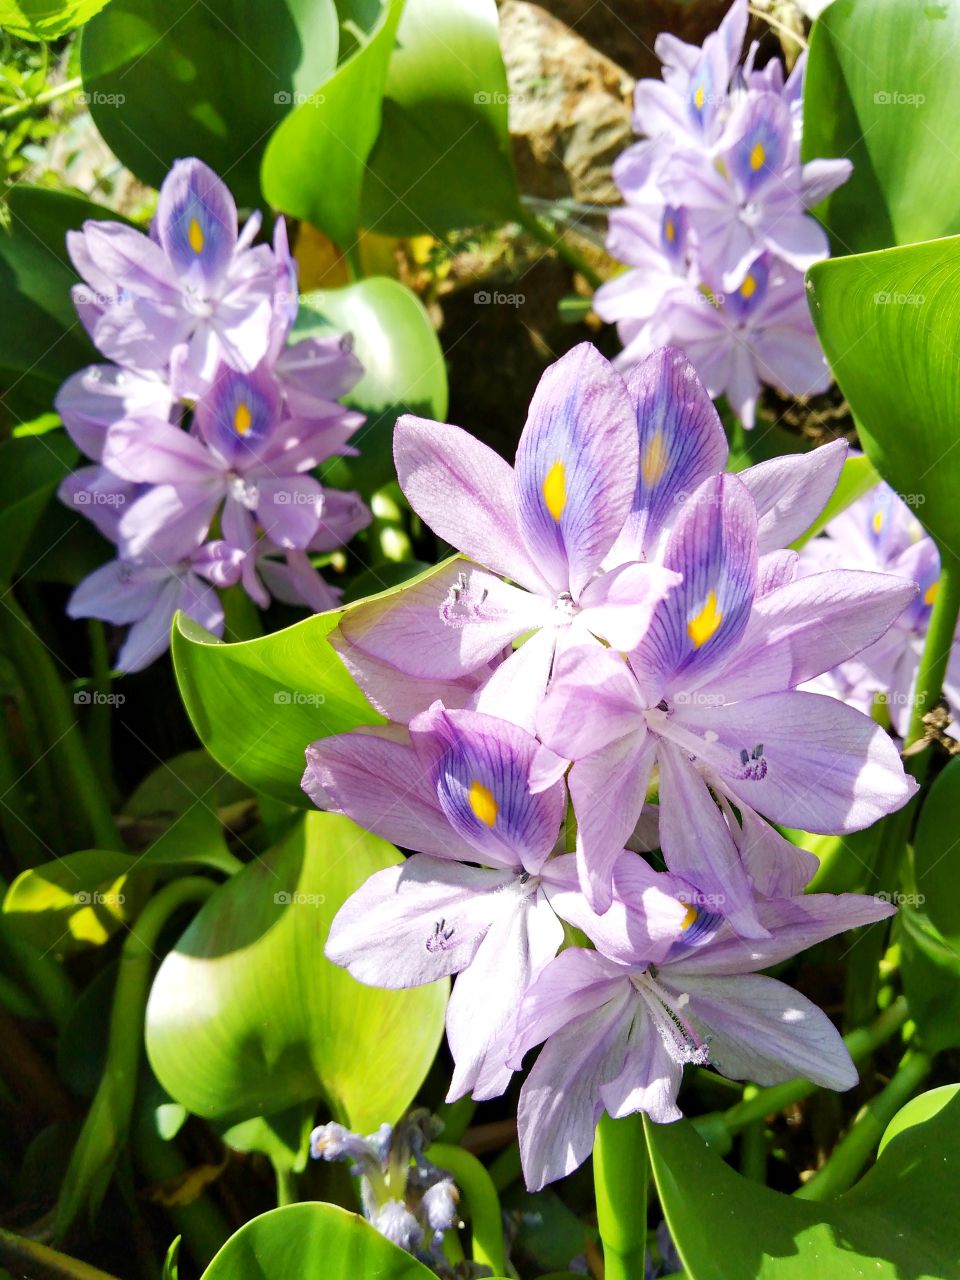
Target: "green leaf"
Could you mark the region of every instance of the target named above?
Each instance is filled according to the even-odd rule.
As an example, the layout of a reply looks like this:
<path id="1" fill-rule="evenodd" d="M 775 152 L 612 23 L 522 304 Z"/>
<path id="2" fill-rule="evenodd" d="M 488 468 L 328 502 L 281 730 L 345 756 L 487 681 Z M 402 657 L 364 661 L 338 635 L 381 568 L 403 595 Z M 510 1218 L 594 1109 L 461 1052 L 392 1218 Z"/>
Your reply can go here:
<path id="1" fill-rule="evenodd" d="M 501 223 L 519 216 L 519 204 L 508 125 L 508 98 L 506 74 L 500 50 L 497 9 L 494 0 L 407 0 L 385 86 L 381 130 L 370 158 L 363 190 L 362 222 L 367 227 L 389 235 L 441 234 L 454 228 Z"/>
<path id="2" fill-rule="evenodd" d="M 944 56 L 960 39 L 960 12 L 955 5 L 913 0 L 834 0 L 816 23 L 811 39 L 804 94 L 803 158 L 846 157 L 853 161 L 853 176 L 821 205 L 817 212 L 831 233 L 836 252 L 858 252 L 926 240 L 960 231 L 960 172 L 950 123 L 960 111 L 960 83 L 948 71 Z"/>
<path id="3" fill-rule="evenodd" d="M 269 203 L 283 212 L 305 220 L 322 229 L 349 254 L 354 250 L 359 222 L 360 196 L 365 164 L 380 127 L 382 91 L 404 0 L 381 0 L 380 4 L 357 0 L 340 0 L 340 11 L 356 45 L 335 72 L 332 67 L 314 80 L 307 98 L 277 128 L 267 146 L 262 165 L 262 188 Z"/>
<path id="4" fill-rule="evenodd" d="M 867 455 L 855 454 L 846 458 L 835 490 L 821 513 L 811 527 L 792 544 L 793 549 L 799 550 L 826 527 L 832 520 L 879 483 L 879 478 Z"/>
<path id="5" fill-rule="evenodd" d="M 301 1172 L 306 1166 L 309 1156 L 309 1138 L 314 1122 L 315 1104 L 312 1100 L 282 1112 L 266 1116 L 257 1116 L 234 1125 L 220 1128 L 220 1135 L 227 1146 L 234 1150 L 245 1152 L 257 1151 L 268 1157 L 275 1168 L 291 1172 Z"/>
<path id="6" fill-rule="evenodd" d="M 10 36 L 41 41 L 52 41 L 85 23 L 108 4 L 107 0 L 24 0 L 0 0 L 0 25 Z"/>
<path id="7" fill-rule="evenodd" d="M 64 951 L 82 945 L 101 945 L 123 924 L 134 919 L 147 889 L 142 876 L 138 885 L 128 885 L 128 876 L 138 859 L 124 853 L 94 849 L 68 854 L 42 866 L 24 871 L 10 884 L 2 908 L 23 935 L 43 947 Z"/>
<path id="8" fill-rule="evenodd" d="M 393 430 L 397 417 L 406 411 L 443 422 L 448 408 L 447 376 L 442 349 L 426 309 L 410 288 L 388 277 L 373 277 L 340 289 L 314 292 L 303 297 L 293 337 L 317 336 L 331 332 L 348 332 L 353 336 L 354 349 L 365 370 L 363 377 L 345 398 L 345 402 L 368 417 L 353 439 L 361 454 L 347 463 L 352 482 L 368 496 L 395 477 L 392 449 Z"/>
<path id="9" fill-rule="evenodd" d="M 382 718 L 372 709 L 325 638 L 339 621 L 340 612 L 316 615 L 284 630 L 237 644 L 222 644 L 185 615 L 178 615 L 174 625 L 171 648 L 181 695 L 196 732 L 208 751 L 224 768 L 253 787 L 286 802 L 306 808 L 309 803 L 300 788 L 306 746 L 318 738 L 348 731 L 362 724 L 382 723 Z"/>
<path id="10" fill-rule="evenodd" d="M 960 1046 L 960 947 L 956 939 L 945 938 L 928 915 L 910 905 L 909 900 L 900 903 L 896 924 L 896 933 L 901 949 L 901 968 L 904 992 L 909 1002 L 911 1016 L 916 1022 L 923 1047 L 931 1052 Z"/>
<path id="11" fill-rule="evenodd" d="M 310 812 L 280 845 L 224 884 L 208 902 L 160 966 L 147 1008 L 146 1045 L 153 1071 L 171 1096 L 197 1115 L 230 1122 L 276 1113 L 323 1097 L 336 1117 L 359 1131 L 371 1131 L 382 1122 L 395 1122 L 412 1101 L 435 1055 L 442 1031 L 447 983 L 409 990 L 381 990 L 362 985 L 323 957 L 323 949 L 332 918 L 344 900 L 374 872 L 401 859 L 393 847 L 335 814 Z"/>
<path id="12" fill-rule="evenodd" d="M 179 1280 L 178 1257 L 181 1240 L 181 1236 L 178 1235 L 172 1242 L 165 1257 L 161 1280 Z"/>
<path id="13" fill-rule="evenodd" d="M 269 1212 L 245 1224 L 220 1250 L 200 1280 L 323 1280 L 431 1280 L 435 1273 L 384 1237 L 358 1215 L 331 1204 L 312 1202 L 286 1206 Z"/>
<path id="14" fill-rule="evenodd" d="M 913 868 L 918 901 L 940 933 L 960 947 L 960 899 L 956 890 L 960 857 L 960 845 L 957 840 L 957 816 L 960 811 L 960 757 L 954 757 L 936 778 L 923 802 L 913 840 Z"/>
<path id="15" fill-rule="evenodd" d="M 960 345 L 960 236 L 944 240 L 818 263 L 808 274 L 813 316 L 826 356 L 858 423 L 861 442 L 876 470 L 916 511 L 918 517 L 941 545 L 960 547 L 960 453 L 956 449 L 957 424 L 960 419 L 960 380 L 956 376 L 956 351 Z"/>
<path id="16" fill-rule="evenodd" d="M 71 373 L 97 357 L 77 316 L 70 295 L 71 286 L 79 281 L 66 252 L 66 232 L 80 227 L 86 219 L 117 218 L 112 212 L 73 195 L 18 184 L 6 200 L 11 219 L 10 233 L 0 232 L 0 289 L 5 303 L 0 310 L 0 369 L 13 372 L 40 388 L 51 404 L 56 388 Z"/>
<path id="17" fill-rule="evenodd" d="M 73 469 L 79 453 L 63 432 L 45 436 L 39 435 L 7 440 L 0 443 L 0 582 L 9 582 L 19 567 L 23 553 L 34 529 L 60 482 Z"/>
<path id="18" fill-rule="evenodd" d="M 338 46 L 337 16 L 333 0 L 176 0 L 115 0 L 85 28 L 81 40 L 81 71 L 94 122 L 115 155 L 144 182 L 158 187 L 175 159 L 195 154 L 225 178 L 240 205 L 260 204 L 259 167 L 269 136 L 302 96 L 310 93 L 336 66 Z"/>
<path id="19" fill-rule="evenodd" d="M 688 1120 L 666 1125 L 646 1124 L 653 1171 L 669 1228 L 688 1274 L 696 1280 L 727 1280 L 734 1275 L 759 1280 L 859 1280 L 868 1274 L 872 1280 L 937 1280 L 958 1273 L 960 1246 L 953 1224 L 942 1208 L 960 1195 L 960 1097 L 924 1095 L 911 1101 L 893 1120 L 884 1138 L 877 1164 L 848 1192 L 836 1199 L 814 1202 L 788 1196 L 740 1176 L 707 1147 Z"/>

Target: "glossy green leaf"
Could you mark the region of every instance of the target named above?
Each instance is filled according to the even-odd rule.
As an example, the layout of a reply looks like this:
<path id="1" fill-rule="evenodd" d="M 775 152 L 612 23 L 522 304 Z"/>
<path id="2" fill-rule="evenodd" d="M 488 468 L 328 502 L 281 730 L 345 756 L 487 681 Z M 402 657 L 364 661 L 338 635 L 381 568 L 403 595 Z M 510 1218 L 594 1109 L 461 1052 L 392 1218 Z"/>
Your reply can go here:
<path id="1" fill-rule="evenodd" d="M 960 845 L 958 838 L 958 815 L 960 811 L 960 758 L 954 757 L 936 778 L 924 800 L 916 827 L 913 843 L 913 864 L 918 903 L 943 935 L 960 946 L 960 896 L 957 892 Z"/>
<path id="2" fill-rule="evenodd" d="M 960 10 L 953 4 L 912 0 L 834 0 L 817 22 L 812 33 L 804 94 L 803 158 L 846 156 L 854 163 L 852 177 L 817 210 L 833 236 L 835 252 L 851 253 L 926 240 L 960 231 L 960 174 L 951 124 L 960 109 L 960 83 L 950 71 L 948 54 L 960 39 Z"/>
<path id="3" fill-rule="evenodd" d="M 381 130 L 370 158 L 364 187 L 362 220 L 365 226 L 389 235 L 441 234 L 453 228 L 501 223 L 517 216 L 519 205 L 508 126 L 508 86 L 499 44 L 498 16 L 495 0 L 407 0 L 386 82 Z"/>
<path id="4" fill-rule="evenodd" d="M 58 385 L 72 372 L 97 358 L 74 309 L 69 290 L 79 280 L 66 253 L 66 231 L 79 228 L 86 219 L 117 218 L 111 211 L 73 195 L 17 184 L 6 199 L 11 221 L 9 231 L 0 231 L 0 293 L 5 301 L 0 311 L 0 369 L 19 375 L 15 385 L 24 379 L 48 396 L 50 405 Z"/>
<path id="5" fill-rule="evenodd" d="M 323 957 L 323 948 L 332 918 L 344 900 L 375 871 L 400 860 L 393 847 L 337 815 L 312 812 L 268 855 L 251 863 L 216 892 L 164 960 L 154 982 L 147 1011 L 146 1044 L 153 1071 L 171 1096 L 198 1115 L 230 1122 L 276 1113 L 323 1097 L 336 1117 L 364 1133 L 398 1118 L 412 1101 L 435 1055 L 442 1031 L 447 983 L 398 992 L 365 987 Z"/>
<path id="6" fill-rule="evenodd" d="M 442 348 L 426 309 L 410 288 L 391 278 L 373 277 L 340 289 L 314 292 L 303 297 L 294 332 L 294 338 L 333 332 L 349 332 L 365 373 L 344 401 L 368 416 L 353 440 L 361 455 L 349 460 L 348 467 L 352 482 L 368 495 L 395 477 L 392 449 L 393 430 L 397 417 L 405 411 L 443 422 L 448 408 L 447 376 Z"/>
<path id="7" fill-rule="evenodd" d="M 72 853 L 22 873 L 12 882 L 3 904 L 3 911 L 25 936 L 43 947 L 67 950 L 79 945 L 101 945 L 124 923 L 134 918 L 142 900 L 145 885 L 128 885 L 128 876 L 137 860 L 130 855 L 114 851 L 93 849 Z"/>
<path id="8" fill-rule="evenodd" d="M 952 1220 L 942 1209 L 960 1194 L 960 1098 L 955 1095 L 933 1101 L 925 1095 L 910 1102 L 894 1119 L 884 1139 L 877 1164 L 848 1192 L 833 1200 L 814 1202 L 791 1197 L 742 1177 L 706 1146 L 687 1120 L 668 1125 L 646 1125 L 655 1180 L 670 1230 L 691 1280 L 748 1280 L 864 1280 L 939 1280 L 959 1273 L 960 1245 Z"/>
<path id="9" fill-rule="evenodd" d="M 172 1242 L 165 1256 L 161 1280 L 179 1280 L 178 1258 L 181 1241 L 181 1236 L 178 1235 Z"/>
<path id="10" fill-rule="evenodd" d="M 251 1220 L 229 1239 L 204 1272 L 201 1280 L 327 1280 L 430 1280 L 435 1274 L 409 1254 L 386 1239 L 358 1215 L 331 1204 L 316 1202 L 285 1206 Z"/>
<path id="11" fill-rule="evenodd" d="M 73 469 L 79 453 L 62 431 L 46 436 L 29 436 L 0 442 L 0 582 L 9 582 L 18 568 L 32 532 L 61 481 Z"/>
<path id="12" fill-rule="evenodd" d="M 957 352 L 960 348 L 960 236 L 944 240 L 818 263 L 808 274 L 813 318 L 829 363 L 858 423 L 861 442 L 876 470 L 916 511 L 918 517 L 938 541 L 948 547 L 960 548 L 960 452 L 956 448 L 960 403 L 960 380 L 956 375 Z"/>
<path id="13" fill-rule="evenodd" d="M 900 903 L 895 927 L 901 950 L 901 971 L 904 990 L 924 1048 L 931 1052 L 960 1046 L 960 939 L 944 937 L 924 909 L 913 906 L 908 898 Z"/>
<path id="14" fill-rule="evenodd" d="M 314 1123 L 315 1103 L 311 1101 L 276 1114 L 255 1117 L 230 1126 L 221 1127 L 219 1131 L 223 1141 L 231 1149 L 244 1152 L 256 1151 L 268 1157 L 275 1168 L 300 1173 L 306 1166 L 309 1156 L 309 1137 Z"/>
<path id="15" fill-rule="evenodd" d="M 380 127 L 382 93 L 404 0 L 382 0 L 378 3 L 361 0 L 340 0 L 340 11 L 354 45 L 338 67 L 313 80 L 306 98 L 275 131 L 264 154 L 262 173 L 263 190 L 269 203 L 283 212 L 308 221 L 323 230 L 347 252 L 354 250 L 360 218 L 360 198 L 365 164 Z"/>
<path id="16" fill-rule="evenodd" d="M 115 154 L 143 181 L 158 187 L 174 159 L 196 154 L 223 177 L 242 206 L 260 204 L 259 165 L 271 131 L 335 68 L 338 49 L 338 24 L 333 0 L 169 0 L 115 0 L 84 29 L 81 41 L 81 71 L 93 121 Z"/>
<path id="17" fill-rule="evenodd" d="M 339 612 L 314 616 L 272 635 L 234 644 L 223 644 L 186 616 L 177 615 L 171 645 L 178 682 L 187 711 L 205 748 L 225 769 L 258 790 L 304 808 L 309 804 L 300 787 L 306 746 L 317 738 L 348 731 L 360 725 L 382 722 L 356 686 L 326 638 L 340 618 Z"/>
<path id="18" fill-rule="evenodd" d="M 88 21 L 107 4 L 109 0 L 0 0 L 0 26 L 10 35 L 21 38 L 48 41 L 54 40 Z"/>

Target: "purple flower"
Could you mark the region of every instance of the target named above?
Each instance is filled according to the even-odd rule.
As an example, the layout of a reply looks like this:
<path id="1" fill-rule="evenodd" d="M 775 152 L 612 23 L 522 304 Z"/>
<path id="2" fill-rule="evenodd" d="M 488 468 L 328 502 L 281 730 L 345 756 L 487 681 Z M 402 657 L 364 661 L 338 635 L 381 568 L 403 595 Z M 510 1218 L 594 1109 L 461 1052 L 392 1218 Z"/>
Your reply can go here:
<path id="1" fill-rule="evenodd" d="M 219 567 L 211 580 L 221 587 L 239 580 L 256 604 L 266 608 L 272 597 L 318 610 L 335 607 L 340 594 L 322 579 L 311 557 L 333 550 L 370 521 L 369 512 L 357 496 L 324 489 L 310 472 L 333 455 L 354 452 L 347 442 L 364 420 L 338 403 L 363 373 L 348 335 L 288 342 L 298 309 L 297 276 L 282 218 L 276 224 L 273 246 L 251 246 L 260 224 L 256 214 L 238 235 L 236 208 L 223 183 L 197 160 L 178 161 L 161 189 L 157 215 L 149 238 L 123 225 L 97 222 L 68 237 L 71 254 L 86 283 L 74 292 L 79 312 L 102 352 L 119 363 L 91 366 L 66 380 L 56 404 L 71 439 L 100 467 L 82 468 L 61 486 L 60 497 L 89 518 L 117 547 L 119 567 L 79 587 L 69 608 L 109 620 L 135 609 L 129 583 L 153 584 L 159 598 L 144 616 L 136 644 L 124 646 L 120 662 L 140 666 L 163 649 L 158 637 L 169 626 L 169 600 L 182 600 L 186 611 L 222 630 L 222 613 L 215 596 L 193 571 L 205 575 L 212 545 L 230 569 L 229 582 Z M 224 543 L 207 542 L 217 521 Z"/>
<path id="2" fill-rule="evenodd" d="M 781 983 L 757 972 L 841 931 L 881 919 L 894 913 L 892 905 L 859 894 L 796 896 L 758 904 L 758 917 L 768 937 L 746 943 L 715 916 L 698 913 L 662 962 L 623 964 L 597 951 L 569 948 L 544 968 L 527 993 L 520 1010 L 510 1061 L 517 1069 L 529 1048 L 547 1041 L 522 1088 L 518 1113 L 521 1153 L 527 1187 L 533 1191 L 577 1168 L 590 1153 L 597 1121 L 604 1110 L 614 1118 L 642 1110 L 660 1124 L 681 1117 L 676 1101 L 684 1063 L 711 1064 L 724 1075 L 768 1085 L 800 1076 L 829 1089 L 847 1090 L 857 1082 L 857 1073 L 841 1037 L 827 1017 L 805 997 Z"/>
<path id="3" fill-rule="evenodd" d="M 239 580 L 242 554 L 221 540 L 204 544 L 172 565 L 148 557 L 138 560 L 113 559 L 89 575 L 72 594 L 66 610 L 71 618 L 95 617 L 116 625 L 131 625 L 117 659 L 118 668 L 129 673 L 146 667 L 168 648 L 171 623 L 176 612 L 181 611 L 218 636 L 223 633 L 224 615 L 215 587 L 227 587 Z"/>
<path id="4" fill-rule="evenodd" d="M 617 363 L 626 368 L 664 343 L 682 347 L 714 396 L 724 392 L 748 429 L 753 426 L 756 395 L 764 381 L 801 397 L 826 388 L 830 381 L 804 300 L 802 271 L 829 253 L 825 231 L 805 212 L 850 176 L 847 160 L 800 161 L 802 60 L 785 83 L 782 64 L 774 58 L 760 70 L 754 69 L 755 44 L 741 69 L 736 66 L 747 25 L 747 0 L 736 0 L 719 28 L 699 49 L 662 35 L 655 46 L 664 64 L 662 82 L 646 80 L 637 83 L 635 127 L 649 138 L 625 151 L 613 169 L 627 206 L 611 213 L 608 250 L 630 268 L 598 289 L 594 307 L 603 319 L 617 323 L 624 349 Z"/>
<path id="5" fill-rule="evenodd" d="M 331 926 L 325 954 L 366 984 L 404 988 L 459 973 L 448 1008 L 447 1035 L 456 1066 L 449 1094 L 451 1100 L 470 1090 L 476 1098 L 497 1096 L 510 1080 L 504 1052 L 522 993 L 556 952 L 563 938 L 562 918 L 603 942 L 612 954 L 664 955 L 680 930 L 688 908 L 672 891 L 655 889 L 653 872 L 635 855 L 627 854 L 618 872 L 625 895 L 601 920 L 578 893 L 573 857 L 553 855 L 566 810 L 565 762 L 519 727 L 480 713 L 447 710 L 438 704 L 410 723 L 409 738 L 390 731 L 356 733 L 320 740 L 308 748 L 304 788 L 320 807 L 347 814 L 373 832 L 416 852 L 402 864 L 376 873 L 344 904 Z"/>
<path id="6" fill-rule="evenodd" d="M 833 695 L 870 715 L 877 700 L 887 707 L 895 731 L 903 738 L 908 726 L 920 657 L 938 587 L 940 564 L 938 549 L 908 505 L 887 485 L 881 483 L 828 523 L 823 536 L 810 541 L 801 552 L 799 572 L 803 574 L 840 569 L 884 572 L 919 585 L 919 590 L 882 637 L 849 660 L 842 662 L 808 683 L 806 688 Z M 944 694 L 956 721 L 960 708 L 960 659 L 953 655 L 945 681 Z M 956 723 L 948 731 L 957 736 Z"/>

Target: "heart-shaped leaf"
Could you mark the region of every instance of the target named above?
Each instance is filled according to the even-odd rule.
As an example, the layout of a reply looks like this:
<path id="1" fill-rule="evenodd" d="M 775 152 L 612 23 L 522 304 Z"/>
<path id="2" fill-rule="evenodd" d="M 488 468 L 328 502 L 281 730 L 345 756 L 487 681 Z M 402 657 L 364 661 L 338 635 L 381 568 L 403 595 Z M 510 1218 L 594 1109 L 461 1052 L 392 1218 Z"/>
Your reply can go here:
<path id="1" fill-rule="evenodd" d="M 227 882 L 211 897 L 158 970 L 147 1009 L 146 1048 L 154 1073 L 173 1098 L 198 1115 L 231 1122 L 278 1112 L 322 1098 L 339 1120 L 364 1133 L 397 1120 L 413 1099 L 435 1055 L 442 1032 L 447 982 L 400 992 L 363 986 L 323 956 L 329 926 L 341 903 L 374 872 L 400 860 L 396 849 L 337 814 L 307 813 L 282 843 Z"/>
<path id="2" fill-rule="evenodd" d="M 960 232 L 960 170 L 950 124 L 960 110 L 960 82 L 948 71 L 946 57 L 960 39 L 960 10 L 953 4 L 907 0 L 835 0 L 825 10 L 813 29 L 805 81 L 803 142 L 804 158 L 847 157 L 853 162 L 853 176 L 820 206 L 818 213 L 832 234 L 835 252 L 859 252 L 929 239 Z"/>
<path id="3" fill-rule="evenodd" d="M 916 509 L 919 518 L 943 547 L 960 547 L 960 451 L 956 450 L 957 424 L 960 419 L 960 380 L 956 375 L 956 351 L 960 346 L 960 236 L 943 240 L 821 262 L 808 272 L 813 317 L 828 360 L 857 421 L 862 445 L 879 474 Z"/>
<path id="4" fill-rule="evenodd" d="M 732 1276 L 763 1280 L 858 1280 L 869 1274 L 872 1280 L 940 1280 L 959 1271 L 960 1247 L 951 1218 L 942 1211 L 960 1192 L 960 1099 L 953 1090 L 934 1099 L 928 1093 L 909 1102 L 891 1123 L 876 1165 L 848 1192 L 833 1200 L 814 1202 L 790 1197 L 741 1176 L 705 1145 L 688 1120 L 666 1125 L 646 1124 L 653 1171 L 669 1228 L 688 1274 L 696 1280 L 728 1280 Z"/>
<path id="5" fill-rule="evenodd" d="M 272 206 L 321 228 L 349 254 L 354 251 L 359 223 L 360 196 L 365 164 L 380 127 L 383 88 L 404 0 L 381 0 L 366 4 L 361 0 L 339 0 L 344 34 L 351 42 L 340 65 L 315 79 L 305 99 L 273 133 L 263 159 L 262 178 L 264 194 Z"/>
<path id="6" fill-rule="evenodd" d="M 58 431 L 47 435 L 36 435 L 6 440 L 0 443 L 0 582 L 9 582 L 19 566 L 24 550 L 36 525 L 59 484 L 76 463 L 79 453 L 63 432 Z"/>
<path id="7" fill-rule="evenodd" d="M 81 74 L 95 124 L 115 154 L 143 181 L 158 187 L 175 158 L 196 154 L 225 178 L 241 206 L 260 204 L 259 166 L 270 132 L 336 67 L 339 25 L 333 0 L 179 0 L 115 0 L 86 26 L 81 39 Z"/>
<path id="8" fill-rule="evenodd" d="M 344 400 L 368 417 L 351 442 L 360 450 L 360 456 L 349 460 L 348 468 L 352 483 L 368 495 L 395 477 L 392 449 L 393 430 L 397 417 L 405 411 L 443 422 L 448 406 L 447 376 L 442 349 L 426 309 L 410 288 L 388 277 L 373 277 L 343 288 L 316 292 L 303 296 L 293 338 L 336 332 L 349 332 L 365 374 Z"/>
<path id="9" fill-rule="evenodd" d="M 371 155 L 363 189 L 362 223 L 367 227 L 389 235 L 441 234 L 453 228 L 500 223 L 518 216 L 519 204 L 508 126 L 508 83 L 500 50 L 497 8 L 494 0 L 407 0 L 397 34 L 397 47 L 390 62 L 384 93 L 380 134 Z"/>
<path id="10" fill-rule="evenodd" d="M 316 1202 L 285 1206 L 262 1215 L 245 1224 L 220 1250 L 200 1280 L 323 1280 L 431 1280 L 435 1273 L 384 1237 L 358 1215 L 331 1204 Z"/>

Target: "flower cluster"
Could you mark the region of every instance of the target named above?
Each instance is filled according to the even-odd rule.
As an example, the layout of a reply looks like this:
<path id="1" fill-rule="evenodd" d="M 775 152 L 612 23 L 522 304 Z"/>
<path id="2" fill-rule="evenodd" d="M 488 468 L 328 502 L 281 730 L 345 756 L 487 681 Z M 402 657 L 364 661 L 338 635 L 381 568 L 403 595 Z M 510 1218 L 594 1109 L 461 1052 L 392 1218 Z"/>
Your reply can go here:
<path id="1" fill-rule="evenodd" d="M 919 592 L 881 639 L 851 659 L 824 673 L 806 686 L 816 691 L 831 694 L 871 715 L 879 704 L 886 708 L 894 730 L 902 739 L 907 731 L 923 645 L 939 586 L 940 562 L 938 550 L 909 505 L 883 482 L 830 521 L 822 536 L 808 542 L 801 553 L 800 572 L 806 574 L 841 568 L 885 572 L 919 584 Z M 960 737 L 960 652 L 955 648 L 945 677 L 944 695 L 954 719 L 947 732 Z"/>
<path id="2" fill-rule="evenodd" d="M 803 271 L 828 253 L 827 235 L 806 210 L 847 179 L 852 167 L 847 159 L 801 162 L 803 56 L 787 79 L 778 58 L 756 69 L 756 42 L 738 66 L 748 21 L 748 0 L 736 0 L 718 29 L 698 48 L 663 33 L 655 44 L 663 65 L 663 81 L 643 80 L 636 85 L 634 127 L 646 139 L 621 154 L 613 173 L 627 204 L 611 214 L 607 249 L 630 269 L 598 289 L 594 308 L 603 319 L 617 323 L 624 349 L 617 363 L 626 368 L 666 342 L 683 348 L 713 397 L 724 393 L 746 428 L 752 427 L 761 382 L 800 396 L 825 390 L 830 381 L 805 301 Z"/>
<path id="3" fill-rule="evenodd" d="M 178 160 L 162 185 L 150 236 L 113 221 L 90 221 L 67 237 L 69 253 L 83 281 L 72 291 L 78 314 L 98 349 L 112 363 L 89 366 L 69 378 L 58 394 L 56 406 L 70 437 L 93 462 L 66 478 L 60 498 L 91 521 L 117 547 L 117 556 L 78 585 L 67 608 L 70 615 L 133 625 L 117 660 L 121 670 L 140 670 L 166 649 L 172 614 L 179 608 L 216 633 L 223 633 L 223 610 L 215 588 L 239 583 L 261 608 L 275 598 L 319 611 L 335 605 L 338 595 L 315 570 L 309 555 L 333 550 L 369 522 L 369 511 L 355 494 L 325 490 L 309 472 L 333 454 L 351 452 L 346 442 L 364 419 L 337 403 L 363 373 L 346 337 L 312 337 L 287 345 L 298 308 L 297 277 L 282 218 L 276 222 L 273 246 L 253 243 L 261 224 L 257 213 L 239 230 L 236 207 L 224 183 L 200 160 Z"/>
<path id="4" fill-rule="evenodd" d="M 621 375 L 587 343 L 546 370 L 533 399 L 513 466 L 459 428 L 404 416 L 394 432 L 399 483 L 417 514 L 461 554 L 399 593 L 348 608 L 332 641 L 369 698 L 393 723 L 317 741 L 308 748 L 304 787 L 315 802 L 414 852 L 405 862 L 374 874 L 339 910 L 327 941 L 326 954 L 366 984 L 401 988 L 457 974 L 446 1019 L 455 1068 L 449 1097 L 491 1098 L 504 1090 L 528 1049 L 546 1043 L 520 1094 L 519 1129 L 525 1176 L 532 1189 L 569 1172 L 588 1156 L 598 1115 L 646 1111 L 656 1122 L 675 1119 L 683 1063 L 711 1064 L 729 1076 L 768 1083 L 802 1075 L 826 1087 L 849 1089 L 857 1075 L 837 1030 L 808 999 L 758 972 L 846 928 L 881 919 L 891 908 L 869 896 L 803 894 L 817 862 L 763 820 L 817 832 L 850 832 L 905 804 L 914 789 L 890 737 L 859 710 L 797 687 L 876 642 L 917 592 L 915 584 L 882 573 L 834 570 L 798 578 L 798 554 L 782 548 L 809 527 L 834 487 L 847 449 L 844 441 L 728 475 L 726 437 L 711 401 L 682 352 L 663 348 Z"/>
<path id="5" fill-rule="evenodd" d="M 349 1161 L 359 1181 L 360 1199 L 364 1215 L 383 1236 L 433 1267 L 441 1276 L 449 1273 L 441 1249 L 444 1232 L 457 1225 L 459 1193 L 450 1175 L 429 1162 L 424 1152 L 443 1127 L 424 1110 L 411 1112 L 396 1128 L 384 1123 L 375 1134 L 364 1137 L 333 1121 L 318 1127 L 311 1133 L 310 1148 L 313 1157 L 330 1162 Z"/>

